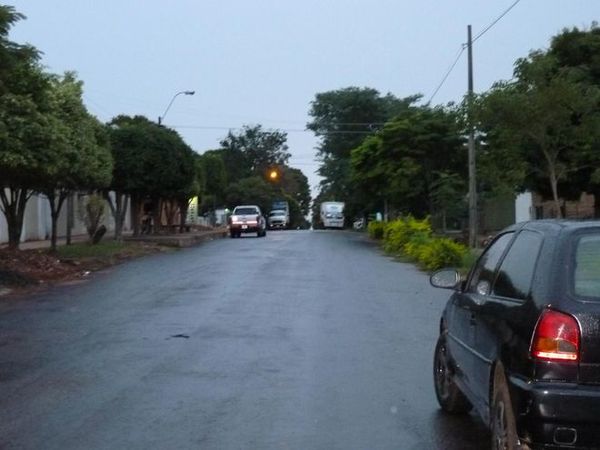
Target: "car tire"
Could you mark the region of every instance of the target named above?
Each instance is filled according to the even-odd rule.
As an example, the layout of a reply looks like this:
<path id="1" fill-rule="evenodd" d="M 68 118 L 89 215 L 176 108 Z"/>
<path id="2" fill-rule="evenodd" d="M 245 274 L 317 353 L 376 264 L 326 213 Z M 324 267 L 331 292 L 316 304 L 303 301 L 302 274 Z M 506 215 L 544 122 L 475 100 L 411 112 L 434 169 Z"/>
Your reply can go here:
<path id="1" fill-rule="evenodd" d="M 492 404 L 490 414 L 491 446 L 492 450 L 524 450 L 529 448 L 527 445 L 520 445 L 516 427 L 516 423 L 509 392 L 505 376 L 501 367 L 497 367 L 495 371 Z"/>
<path id="2" fill-rule="evenodd" d="M 472 409 L 472 405 L 453 380 L 453 375 L 452 370 L 449 364 L 445 337 L 440 335 L 435 349 L 434 358 L 434 384 L 436 396 L 439 404 L 444 411 L 453 414 L 462 414 L 467 413 Z"/>
<path id="3" fill-rule="evenodd" d="M 236 233 L 234 231 L 230 231 L 230 236 L 231 238 L 235 238 L 236 237 Z"/>

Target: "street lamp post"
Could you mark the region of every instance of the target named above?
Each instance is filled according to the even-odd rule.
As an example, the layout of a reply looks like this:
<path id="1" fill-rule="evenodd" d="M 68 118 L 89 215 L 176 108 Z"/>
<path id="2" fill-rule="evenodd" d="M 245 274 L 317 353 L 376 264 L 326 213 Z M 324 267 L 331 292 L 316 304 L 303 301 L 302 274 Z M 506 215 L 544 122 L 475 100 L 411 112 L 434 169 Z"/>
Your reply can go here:
<path id="1" fill-rule="evenodd" d="M 191 91 L 187 90 L 189 91 L 181 91 L 176 93 L 171 100 L 163 114 L 163 115 L 158 117 L 158 124 L 161 125 L 166 115 L 174 101 L 176 97 L 182 94 L 187 95 L 194 95 L 196 91 Z"/>

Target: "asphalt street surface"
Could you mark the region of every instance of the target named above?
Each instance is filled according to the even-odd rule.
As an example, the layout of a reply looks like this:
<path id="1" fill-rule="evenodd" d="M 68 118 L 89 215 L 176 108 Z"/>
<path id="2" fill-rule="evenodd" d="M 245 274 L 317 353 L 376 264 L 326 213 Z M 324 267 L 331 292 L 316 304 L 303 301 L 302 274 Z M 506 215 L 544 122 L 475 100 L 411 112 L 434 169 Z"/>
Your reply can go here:
<path id="1" fill-rule="evenodd" d="M 489 435 L 476 415 L 446 416 L 437 407 L 432 382 L 432 356 L 437 336 L 439 317 L 449 292 L 430 287 L 427 276 L 410 265 L 389 259 L 361 233 L 330 231 L 270 231 L 266 238 L 221 239 L 176 252 L 146 257 L 92 276 L 87 282 L 57 287 L 28 297 L 0 299 L 0 449 L 286 449 L 359 450 L 384 449 L 444 450 L 489 449 Z"/>

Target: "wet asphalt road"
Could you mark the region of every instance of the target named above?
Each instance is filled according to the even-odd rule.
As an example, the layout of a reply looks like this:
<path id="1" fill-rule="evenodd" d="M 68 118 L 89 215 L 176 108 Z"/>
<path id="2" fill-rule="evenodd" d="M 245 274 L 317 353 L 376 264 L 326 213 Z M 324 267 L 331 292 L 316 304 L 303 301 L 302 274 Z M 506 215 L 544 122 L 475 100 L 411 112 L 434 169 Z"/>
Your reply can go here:
<path id="1" fill-rule="evenodd" d="M 425 274 L 385 256 L 363 236 L 351 232 L 287 231 L 269 233 L 266 238 L 219 239 L 192 249 L 147 257 L 95 275 L 86 283 L 60 287 L 25 298 L 0 300 L 0 449 L 321 449 L 325 450 L 414 449 L 488 449 L 488 435 L 477 416 L 449 417 L 439 412 L 432 387 L 432 357 L 439 317 L 448 291 L 431 289 Z"/>

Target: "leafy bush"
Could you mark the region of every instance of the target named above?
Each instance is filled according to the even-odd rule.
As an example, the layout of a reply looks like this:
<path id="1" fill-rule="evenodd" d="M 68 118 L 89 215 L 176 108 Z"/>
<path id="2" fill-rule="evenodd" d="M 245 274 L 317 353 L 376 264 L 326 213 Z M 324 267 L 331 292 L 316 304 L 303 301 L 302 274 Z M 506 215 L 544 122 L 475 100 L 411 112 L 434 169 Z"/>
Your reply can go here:
<path id="1" fill-rule="evenodd" d="M 369 222 L 367 230 L 368 230 L 368 234 L 371 238 L 379 240 L 383 239 L 384 235 L 384 231 L 386 226 L 386 223 L 381 221 L 372 221 L 370 222 Z"/>
<path id="2" fill-rule="evenodd" d="M 437 238 L 432 236 L 432 231 L 429 219 L 418 220 L 410 216 L 386 223 L 382 222 L 371 222 L 368 227 L 369 235 L 379 240 L 379 236 L 383 236 L 383 247 L 386 252 L 398 255 L 404 255 L 418 262 L 424 269 L 433 270 L 451 266 L 460 267 L 467 258 L 469 254 L 467 247 L 447 238 Z"/>
<path id="3" fill-rule="evenodd" d="M 96 240 L 95 237 L 101 226 L 101 222 L 104 217 L 106 202 L 101 195 L 93 194 L 84 198 L 80 198 L 79 203 L 79 217 L 84 223 L 91 241 L 95 244 L 99 243 L 99 239 Z M 106 230 L 105 228 L 102 236 Z"/>
<path id="4" fill-rule="evenodd" d="M 387 225 L 384 232 L 384 250 L 391 253 L 403 253 L 405 245 L 410 241 L 413 236 L 418 235 L 423 237 L 427 237 L 431 235 L 431 226 L 428 219 L 418 220 L 409 215 L 408 217 L 395 220 Z"/>
<path id="5" fill-rule="evenodd" d="M 456 267 L 460 266 L 467 252 L 467 248 L 463 245 L 446 238 L 435 238 L 420 248 L 418 259 L 419 263 L 427 270 L 436 270 L 445 267 L 453 266 Z"/>
<path id="6" fill-rule="evenodd" d="M 418 261 L 421 257 L 423 250 L 426 246 L 430 245 L 432 238 L 429 233 L 421 232 L 416 232 L 411 238 L 404 246 L 403 253 L 409 257 L 414 259 Z"/>

